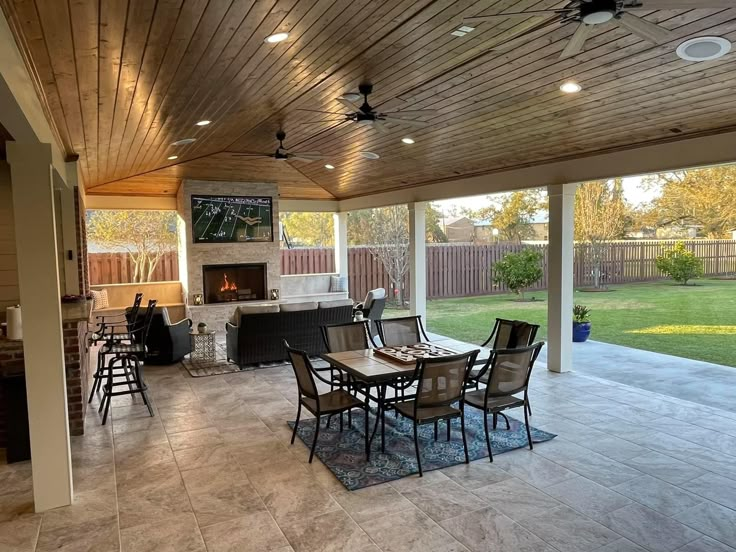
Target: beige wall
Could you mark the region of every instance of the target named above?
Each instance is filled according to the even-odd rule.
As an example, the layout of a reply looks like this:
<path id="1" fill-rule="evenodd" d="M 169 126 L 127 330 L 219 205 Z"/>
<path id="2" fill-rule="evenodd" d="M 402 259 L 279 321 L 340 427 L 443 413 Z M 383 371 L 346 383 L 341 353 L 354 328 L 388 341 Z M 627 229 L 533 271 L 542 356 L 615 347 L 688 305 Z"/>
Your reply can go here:
<path id="1" fill-rule="evenodd" d="M 9 165 L 4 161 L 0 161 L 0 320 L 5 320 L 5 307 L 19 303 L 19 294 L 14 224 L 12 201 L 12 195 Z"/>
<path id="2" fill-rule="evenodd" d="M 186 263 L 180 265 L 180 273 L 186 272 L 186 281 L 182 276 L 182 283 L 185 287 L 186 301 L 191 306 L 194 294 L 203 293 L 202 266 L 210 264 L 267 263 L 267 289 L 280 289 L 280 244 L 278 240 L 279 205 L 278 200 L 278 188 L 276 184 L 232 182 L 220 182 L 185 180 L 180 187 L 177 197 L 177 209 L 182 222 L 180 226 L 184 231 L 182 240 L 186 250 L 185 259 Z M 232 196 L 272 196 L 273 212 L 272 217 L 274 242 L 256 243 L 195 244 L 192 239 L 191 210 L 191 198 L 193 194 Z"/>

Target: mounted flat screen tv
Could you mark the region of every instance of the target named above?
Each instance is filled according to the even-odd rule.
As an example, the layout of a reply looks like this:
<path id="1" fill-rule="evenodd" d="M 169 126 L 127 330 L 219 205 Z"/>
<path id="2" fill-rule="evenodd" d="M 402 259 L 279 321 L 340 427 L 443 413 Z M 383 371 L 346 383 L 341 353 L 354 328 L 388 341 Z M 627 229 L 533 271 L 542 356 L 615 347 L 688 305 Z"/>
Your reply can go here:
<path id="1" fill-rule="evenodd" d="M 193 195 L 191 199 L 192 229 L 194 243 L 266 242 L 273 242 L 272 207 L 272 197 Z"/>

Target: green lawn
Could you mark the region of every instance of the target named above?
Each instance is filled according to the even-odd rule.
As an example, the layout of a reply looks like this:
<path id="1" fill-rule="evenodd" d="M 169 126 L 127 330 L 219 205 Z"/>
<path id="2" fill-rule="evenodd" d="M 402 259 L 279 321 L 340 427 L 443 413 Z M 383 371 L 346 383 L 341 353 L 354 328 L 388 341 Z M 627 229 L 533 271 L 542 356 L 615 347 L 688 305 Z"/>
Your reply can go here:
<path id="1" fill-rule="evenodd" d="M 616 344 L 736 367 L 736 281 L 702 279 L 694 286 L 679 286 L 663 282 L 611 286 L 613 291 L 606 293 L 575 292 L 575 302 L 592 308 L 592 339 Z M 528 293 L 543 301 L 522 303 L 516 302 L 510 295 L 437 300 L 428 303 L 428 330 L 470 342 L 479 343 L 486 338 L 496 317 L 524 320 L 541 324 L 540 337 L 546 336 L 546 292 Z"/>

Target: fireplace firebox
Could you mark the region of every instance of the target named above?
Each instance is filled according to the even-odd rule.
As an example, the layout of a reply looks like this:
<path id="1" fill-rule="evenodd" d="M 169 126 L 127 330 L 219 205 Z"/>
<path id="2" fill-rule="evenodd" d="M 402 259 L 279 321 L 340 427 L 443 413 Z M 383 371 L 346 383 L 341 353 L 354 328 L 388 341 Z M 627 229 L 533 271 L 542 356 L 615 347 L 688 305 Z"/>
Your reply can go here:
<path id="1" fill-rule="evenodd" d="M 226 302 L 262 300 L 266 299 L 267 279 L 267 267 L 265 263 L 250 263 L 248 264 L 210 265 L 203 265 L 204 302 L 209 304 Z"/>

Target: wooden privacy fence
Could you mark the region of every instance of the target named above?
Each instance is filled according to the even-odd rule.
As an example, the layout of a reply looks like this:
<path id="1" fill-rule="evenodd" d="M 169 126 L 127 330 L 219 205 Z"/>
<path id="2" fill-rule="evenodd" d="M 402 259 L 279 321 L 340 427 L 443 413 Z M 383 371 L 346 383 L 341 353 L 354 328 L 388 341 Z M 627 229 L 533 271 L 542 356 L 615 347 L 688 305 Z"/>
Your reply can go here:
<path id="1" fill-rule="evenodd" d="M 429 244 L 427 250 L 427 296 L 432 299 L 492 294 L 509 292 L 506 287 L 492 283 L 493 265 L 507 254 L 531 247 L 539 249 L 543 255 L 544 276 L 532 290 L 547 289 L 547 245 L 524 245 L 502 244 L 485 245 Z M 629 241 L 611 242 L 602 259 L 602 277 L 605 284 L 652 281 L 662 278 L 655 265 L 656 257 L 680 240 L 663 240 L 659 241 Z M 351 297 L 361 300 L 369 290 L 379 287 L 391 290 L 391 282 L 381 263 L 371 253 L 368 247 L 350 247 L 349 252 L 349 286 Z M 709 276 L 736 272 L 736 240 L 691 240 L 683 243 L 704 262 L 704 273 Z M 330 272 L 334 270 L 334 252 L 332 248 L 307 248 L 281 251 L 282 274 Z M 574 263 L 574 281 L 576 286 L 592 286 L 592 268 L 589 246 L 579 243 L 575 248 Z M 409 296 L 408 277 L 404 281 L 405 298 Z"/>
<path id="2" fill-rule="evenodd" d="M 90 285 L 108 284 L 131 283 L 134 274 L 135 268 L 130 255 L 122 253 L 88 253 L 89 265 Z M 179 280 L 178 255 L 175 250 L 164 254 L 156 267 L 150 281 L 174 281 Z"/>
<path id="3" fill-rule="evenodd" d="M 498 286 L 492 283 L 493 266 L 507 254 L 531 247 L 539 249 L 543 255 L 544 276 L 533 289 L 545 289 L 547 285 L 547 245 L 523 245 L 501 244 L 488 245 L 430 244 L 427 249 L 427 296 L 431 299 L 503 293 L 509 290 L 504 286 Z M 677 240 L 660 241 L 631 241 L 611 242 L 602 260 L 603 283 L 611 284 L 657 280 L 662 277 L 655 267 L 656 257 L 665 249 L 675 244 Z M 349 283 L 351 297 L 361 300 L 369 290 L 381 287 L 391 291 L 391 282 L 380 261 L 375 258 L 367 247 L 350 247 L 349 252 Z M 691 240 L 684 242 L 687 248 L 703 261 L 705 274 L 709 276 L 736 272 L 736 240 Z M 285 275 L 335 272 L 334 252 L 332 248 L 305 248 L 301 249 L 281 250 L 281 273 Z M 89 253 L 90 279 L 92 284 L 129 283 L 135 270 L 128 254 L 122 253 Z M 578 244 L 575 249 L 573 270 L 575 286 L 592 285 L 592 267 L 588 245 Z M 155 270 L 152 281 L 179 280 L 177 252 L 170 252 L 164 256 Z M 405 297 L 409 297 L 409 285 L 407 277 L 404 283 Z"/>

